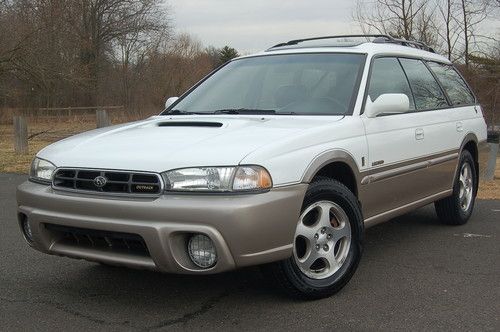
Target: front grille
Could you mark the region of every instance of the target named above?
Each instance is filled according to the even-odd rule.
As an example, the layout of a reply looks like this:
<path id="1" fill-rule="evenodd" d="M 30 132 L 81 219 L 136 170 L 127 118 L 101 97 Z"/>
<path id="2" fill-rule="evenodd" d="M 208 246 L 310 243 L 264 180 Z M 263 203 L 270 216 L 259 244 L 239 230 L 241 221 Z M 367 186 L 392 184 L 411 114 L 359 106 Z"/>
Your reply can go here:
<path id="1" fill-rule="evenodd" d="M 142 256 L 150 256 L 145 242 L 141 236 L 136 234 L 105 231 L 80 228 L 51 224 L 45 224 L 45 228 L 56 238 L 57 243 L 67 245 L 83 248 L 91 248 L 106 251 L 116 252 Z"/>
<path id="2" fill-rule="evenodd" d="M 118 194 L 155 195 L 160 194 L 162 189 L 160 175 L 152 173 L 144 173 L 120 171 L 97 170 L 79 169 L 58 169 L 54 176 L 53 183 L 53 187 L 57 189 L 61 189 L 81 191 L 101 193 Z"/>

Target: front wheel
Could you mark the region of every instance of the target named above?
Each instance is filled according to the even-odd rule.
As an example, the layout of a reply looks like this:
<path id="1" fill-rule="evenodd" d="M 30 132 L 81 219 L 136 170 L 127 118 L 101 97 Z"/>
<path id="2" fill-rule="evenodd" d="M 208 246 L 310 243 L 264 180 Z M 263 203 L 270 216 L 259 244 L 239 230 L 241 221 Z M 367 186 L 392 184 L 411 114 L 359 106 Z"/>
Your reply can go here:
<path id="1" fill-rule="evenodd" d="M 363 220 L 359 204 L 353 193 L 341 183 L 331 179 L 322 178 L 310 184 L 303 203 L 302 211 L 297 224 L 294 239 L 293 256 L 286 260 L 269 265 L 266 269 L 277 284 L 291 295 L 297 297 L 311 299 L 316 299 L 329 296 L 337 292 L 346 285 L 354 273 L 361 258 L 364 227 Z"/>
<path id="2" fill-rule="evenodd" d="M 448 197 L 435 202 L 435 209 L 438 216 L 443 223 L 453 225 L 462 225 L 466 223 L 472 214 L 473 209 L 477 192 L 476 173 L 475 163 L 469 151 L 464 150 L 461 155 L 457 174 L 454 183 L 452 195 Z"/>

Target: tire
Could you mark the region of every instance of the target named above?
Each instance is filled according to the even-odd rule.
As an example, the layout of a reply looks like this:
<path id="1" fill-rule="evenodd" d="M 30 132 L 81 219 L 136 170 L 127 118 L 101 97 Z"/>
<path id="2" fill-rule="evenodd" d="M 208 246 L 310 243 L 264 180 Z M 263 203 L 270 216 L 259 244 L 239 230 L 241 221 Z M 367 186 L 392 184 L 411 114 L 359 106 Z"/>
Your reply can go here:
<path id="1" fill-rule="evenodd" d="M 264 267 L 264 273 L 271 278 L 274 284 L 293 297 L 304 299 L 318 299 L 330 296 L 342 289 L 348 282 L 357 268 L 362 254 L 362 244 L 364 233 L 364 224 L 359 202 L 353 193 L 343 184 L 335 180 L 327 178 L 321 178 L 310 184 L 304 199 L 294 239 L 294 248 L 292 257 L 282 261 L 270 264 Z M 323 211 L 328 211 L 326 215 Z"/>
<path id="2" fill-rule="evenodd" d="M 454 180 L 453 191 L 452 195 L 448 197 L 435 202 L 435 209 L 439 218 L 444 224 L 453 225 L 463 225 L 468 221 L 473 211 L 478 184 L 477 181 L 477 172 L 474 160 L 469 151 L 465 150 L 461 154 L 456 175 Z M 463 174 L 465 170 L 468 170 L 468 175 Z"/>

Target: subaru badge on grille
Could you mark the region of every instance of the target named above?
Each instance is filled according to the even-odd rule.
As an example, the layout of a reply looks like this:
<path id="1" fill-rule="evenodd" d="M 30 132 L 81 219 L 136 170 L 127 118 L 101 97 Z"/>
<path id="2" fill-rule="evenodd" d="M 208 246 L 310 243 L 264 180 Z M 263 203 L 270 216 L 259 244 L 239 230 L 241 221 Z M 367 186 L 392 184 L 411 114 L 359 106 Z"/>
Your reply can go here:
<path id="1" fill-rule="evenodd" d="M 107 179 L 103 176 L 97 176 L 93 181 L 95 186 L 99 188 L 101 188 L 105 186 L 107 182 Z"/>

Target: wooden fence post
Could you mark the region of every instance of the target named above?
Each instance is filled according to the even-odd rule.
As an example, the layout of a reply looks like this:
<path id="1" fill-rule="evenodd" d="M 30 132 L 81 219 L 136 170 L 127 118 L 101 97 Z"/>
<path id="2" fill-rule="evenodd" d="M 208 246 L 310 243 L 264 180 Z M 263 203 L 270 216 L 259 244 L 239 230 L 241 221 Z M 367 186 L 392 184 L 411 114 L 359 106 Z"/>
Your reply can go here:
<path id="1" fill-rule="evenodd" d="M 21 116 L 14 116 L 13 120 L 14 126 L 14 148 L 15 152 L 19 154 L 23 154 L 28 153 L 28 141 L 27 124 L 25 118 Z"/>
<path id="2" fill-rule="evenodd" d="M 110 125 L 110 121 L 106 110 L 98 109 L 96 110 L 96 114 L 97 128 L 100 128 L 105 127 Z"/>

